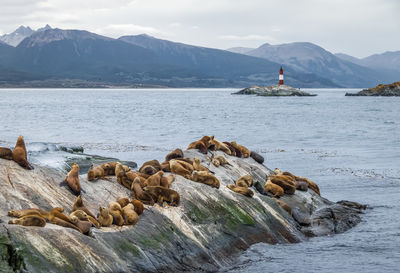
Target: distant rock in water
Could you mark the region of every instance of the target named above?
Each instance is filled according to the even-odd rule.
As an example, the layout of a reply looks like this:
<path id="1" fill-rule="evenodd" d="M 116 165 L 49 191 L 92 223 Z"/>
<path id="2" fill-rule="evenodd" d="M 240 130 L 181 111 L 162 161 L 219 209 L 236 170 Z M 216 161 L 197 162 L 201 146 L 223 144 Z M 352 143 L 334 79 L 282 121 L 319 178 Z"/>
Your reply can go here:
<path id="1" fill-rule="evenodd" d="M 291 86 L 283 85 L 274 85 L 270 86 L 254 86 L 246 88 L 231 94 L 233 94 L 255 95 L 260 96 L 316 96 L 315 94 L 311 94 L 292 87 Z"/>
<path id="2" fill-rule="evenodd" d="M 365 89 L 357 93 L 346 93 L 346 96 L 400 96 L 400 81 L 391 84 L 385 85 L 381 84 L 373 88 Z"/>

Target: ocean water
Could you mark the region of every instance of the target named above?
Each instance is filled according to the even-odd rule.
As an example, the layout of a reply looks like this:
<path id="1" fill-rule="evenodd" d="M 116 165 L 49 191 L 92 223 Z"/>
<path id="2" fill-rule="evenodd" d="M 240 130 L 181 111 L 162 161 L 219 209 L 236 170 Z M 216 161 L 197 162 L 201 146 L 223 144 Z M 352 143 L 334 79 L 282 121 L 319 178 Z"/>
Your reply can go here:
<path id="1" fill-rule="evenodd" d="M 31 160 L 39 164 L 57 167 L 66 155 L 57 150 L 55 145 L 83 146 L 86 153 L 119 158 L 134 161 L 139 164 L 152 159 L 162 160 L 169 151 L 178 147 L 185 148 L 188 144 L 204 135 L 212 135 L 221 140 L 233 140 L 263 154 L 266 166 L 290 171 L 297 175 L 309 177 L 319 184 L 323 196 L 333 201 L 345 199 L 367 204 L 371 207 L 362 216 L 363 221 L 357 227 L 343 234 L 310 239 L 298 244 L 277 245 L 257 244 L 238 257 L 236 264 L 222 270 L 230 272 L 400 272 L 400 97 L 344 97 L 345 92 L 358 90 L 329 89 L 307 90 L 319 95 L 315 97 L 263 97 L 230 95 L 235 89 L 184 89 L 122 90 L 92 89 L 56 90 L 0 89 L 0 146 L 13 146 L 19 134 L 24 136 Z"/>

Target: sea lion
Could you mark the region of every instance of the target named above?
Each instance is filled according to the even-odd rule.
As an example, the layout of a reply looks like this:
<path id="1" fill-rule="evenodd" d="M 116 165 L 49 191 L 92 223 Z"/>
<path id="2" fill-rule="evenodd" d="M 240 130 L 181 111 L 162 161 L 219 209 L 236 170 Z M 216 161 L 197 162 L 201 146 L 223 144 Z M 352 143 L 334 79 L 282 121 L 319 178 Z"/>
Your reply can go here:
<path id="1" fill-rule="evenodd" d="M 54 216 L 55 215 L 50 215 L 49 217 L 49 221 L 53 224 L 54 224 L 65 227 L 74 229 L 81 233 L 83 232 L 76 226 L 70 222 L 68 221 L 66 221 Z"/>
<path id="2" fill-rule="evenodd" d="M 211 160 L 212 164 L 216 167 L 219 167 L 220 165 L 220 161 L 215 158 L 211 158 Z"/>
<path id="3" fill-rule="evenodd" d="M 92 181 L 99 178 L 103 179 L 105 175 L 105 172 L 103 168 L 99 166 L 95 168 L 88 171 L 87 177 L 88 181 Z"/>
<path id="4" fill-rule="evenodd" d="M 220 162 L 218 163 L 223 166 L 226 165 L 231 165 L 224 156 L 220 155 L 218 156 L 213 157 Z"/>
<path id="5" fill-rule="evenodd" d="M 164 174 L 164 172 L 162 171 L 158 171 L 158 172 L 148 178 L 145 182 L 145 186 L 160 186 L 161 179 Z"/>
<path id="6" fill-rule="evenodd" d="M 42 217 L 38 215 L 28 215 L 17 219 L 13 219 L 8 222 L 8 224 L 14 224 L 26 226 L 33 226 L 44 227 L 46 224 L 46 220 Z"/>
<path id="7" fill-rule="evenodd" d="M 271 182 L 272 181 L 268 179 L 265 185 L 264 190 L 268 192 L 271 192 L 275 197 L 279 197 L 283 195 L 284 193 L 284 192 L 283 188 L 278 185 L 275 184 Z"/>
<path id="8" fill-rule="evenodd" d="M 150 175 L 152 175 L 161 170 L 161 165 L 158 160 L 152 160 L 144 162 L 142 166 L 139 170 L 140 173 L 144 173 Z"/>
<path id="9" fill-rule="evenodd" d="M 129 204 L 130 202 L 130 200 L 126 197 L 122 197 L 118 199 L 117 200 L 116 202 L 120 204 L 121 208 L 122 208 Z"/>
<path id="10" fill-rule="evenodd" d="M 192 178 L 191 177 L 192 171 L 188 170 L 181 164 L 182 163 L 174 159 L 169 161 L 171 172 L 182 176 L 188 179 Z"/>
<path id="11" fill-rule="evenodd" d="M 241 150 L 236 147 L 237 146 L 232 145 L 232 143 L 228 142 L 224 142 L 222 143 L 226 144 L 231 151 L 231 155 L 241 158 L 239 157 L 242 157 L 242 153 Z"/>
<path id="12" fill-rule="evenodd" d="M 140 181 L 140 184 L 142 188 L 145 187 L 145 183 L 146 179 L 150 176 L 144 175 L 138 172 L 134 172 L 130 171 L 131 172 L 127 172 L 126 175 L 128 179 L 128 180 L 133 182 L 134 181 L 136 177 L 138 177 Z M 147 178 L 143 177 L 146 176 Z"/>
<path id="13" fill-rule="evenodd" d="M 231 155 L 231 151 L 227 145 L 220 141 L 214 138 L 210 140 L 211 145 L 214 147 L 214 150 L 219 150 L 224 152 L 229 155 Z"/>
<path id="14" fill-rule="evenodd" d="M 240 150 L 240 151 L 242 154 L 244 158 L 248 158 L 250 155 L 250 151 L 245 147 L 241 145 L 236 143 L 236 141 L 232 141 L 231 143 L 235 148 L 236 146 L 236 149 Z"/>
<path id="15" fill-rule="evenodd" d="M 144 191 L 152 195 L 157 202 L 162 204 L 164 201 L 168 203 L 172 206 L 176 206 L 180 203 L 180 198 L 179 194 L 175 190 L 169 189 L 164 188 L 160 186 L 149 186 L 144 188 Z"/>
<path id="16" fill-rule="evenodd" d="M 160 186 L 164 187 L 165 188 L 169 188 L 169 187 L 175 179 L 175 175 L 173 174 L 170 175 L 161 177 Z"/>
<path id="17" fill-rule="evenodd" d="M 152 197 L 148 193 L 144 192 L 140 184 L 140 182 L 139 178 L 136 178 L 133 182 L 131 187 L 132 193 L 134 197 L 135 198 L 141 201 L 146 204 L 151 205 L 155 204 L 154 203 L 154 201 Z"/>
<path id="18" fill-rule="evenodd" d="M 105 175 L 115 175 L 115 168 L 118 163 L 119 162 L 106 162 L 108 163 L 104 163 L 100 165 L 101 169 L 102 167 L 105 173 Z"/>
<path id="19" fill-rule="evenodd" d="M 139 218 L 139 217 L 134 208 L 134 204 L 130 203 L 129 204 L 122 208 L 122 214 L 125 220 L 125 224 L 128 225 L 134 225 L 138 222 Z"/>
<path id="20" fill-rule="evenodd" d="M 0 147 L 0 158 L 6 159 L 9 160 L 13 160 L 13 153 L 11 149 L 3 147 Z"/>
<path id="21" fill-rule="evenodd" d="M 280 200 L 276 200 L 279 205 L 292 216 L 292 210 L 290 206 L 286 203 Z"/>
<path id="22" fill-rule="evenodd" d="M 100 214 L 98 218 L 98 222 L 104 227 L 108 227 L 112 225 L 113 221 L 113 216 L 109 213 L 109 209 L 105 207 L 101 207 L 99 208 Z"/>
<path id="23" fill-rule="evenodd" d="M 261 164 L 263 164 L 264 160 L 264 157 L 257 153 L 253 151 L 251 151 L 250 156 L 251 157 L 258 163 Z"/>
<path id="24" fill-rule="evenodd" d="M 285 177 L 281 175 L 278 176 L 274 175 L 267 178 L 273 183 L 283 188 L 284 192 L 284 193 L 292 195 L 294 194 L 296 190 L 296 185 L 295 187 L 294 182 L 292 183 L 291 184 L 288 180 L 284 179 Z"/>
<path id="25" fill-rule="evenodd" d="M 207 172 L 203 171 L 193 171 L 192 178 L 193 181 L 198 182 L 214 187 L 219 188 L 220 186 L 220 181 L 213 175 Z"/>
<path id="26" fill-rule="evenodd" d="M 75 216 L 77 217 L 81 220 L 88 221 L 93 224 L 96 228 L 100 228 L 100 223 L 94 218 L 88 215 L 83 211 L 82 210 L 78 210 L 73 212 L 68 216 L 71 218 L 71 216 Z"/>
<path id="27" fill-rule="evenodd" d="M 296 180 L 295 182 L 296 186 L 296 190 L 307 191 L 308 191 L 308 183 L 304 181 L 298 181 Z"/>
<path id="28" fill-rule="evenodd" d="M 309 187 L 310 188 L 319 195 L 320 195 L 320 190 L 317 184 L 309 179 L 299 176 L 297 176 L 289 172 L 280 170 L 281 169 L 275 168 L 273 172 L 277 175 L 284 175 L 289 176 L 294 180 L 298 182 L 306 182 L 307 184 L 307 191 Z M 303 188 L 299 190 L 304 190 L 305 192 L 305 186 L 298 186 Z M 296 185 L 297 187 L 297 184 Z"/>
<path id="29" fill-rule="evenodd" d="M 28 209 L 16 210 L 12 210 L 8 211 L 8 216 L 12 217 L 16 217 L 18 218 L 23 217 L 29 215 L 39 215 L 44 218 L 48 218 L 49 213 L 40 209 L 34 208 L 30 208 Z"/>
<path id="30" fill-rule="evenodd" d="M 255 193 L 246 187 L 237 186 L 230 184 L 226 186 L 231 190 L 235 192 L 243 195 L 249 197 L 253 197 L 254 194 Z"/>
<path id="31" fill-rule="evenodd" d="M 161 163 L 161 167 L 162 171 L 167 172 L 171 172 L 169 161 L 164 161 L 166 162 Z"/>
<path id="32" fill-rule="evenodd" d="M 242 176 L 235 182 L 236 186 L 245 187 L 251 187 L 253 184 L 253 177 L 250 175 L 244 175 Z"/>
<path id="33" fill-rule="evenodd" d="M 193 166 L 194 170 L 201 171 L 205 171 L 210 172 L 210 170 L 204 166 L 202 165 L 201 165 L 200 161 L 196 156 L 193 161 Z"/>
<path id="34" fill-rule="evenodd" d="M 81 191 L 81 186 L 79 180 L 79 166 L 77 163 L 73 163 L 71 167 L 71 169 L 68 173 L 64 181 L 65 182 L 67 183 L 69 187 L 75 195 L 79 195 Z"/>
<path id="35" fill-rule="evenodd" d="M 116 166 L 115 170 L 115 174 L 117 178 L 117 182 L 121 184 L 130 190 L 132 181 L 127 178 L 126 172 L 122 164 L 118 163 Z"/>
<path id="36" fill-rule="evenodd" d="M 73 224 L 80 229 L 82 233 L 86 235 L 90 235 L 91 233 L 91 231 L 92 223 L 88 221 L 82 220 L 81 220 L 76 216 L 72 216 L 71 218 L 72 224 Z"/>
<path id="37" fill-rule="evenodd" d="M 32 170 L 33 168 L 30 164 L 27 159 L 27 153 L 25 144 L 24 140 L 22 136 L 19 136 L 16 143 L 14 150 L 13 149 L 12 159 L 18 164 L 22 167 L 29 170 Z"/>
<path id="38" fill-rule="evenodd" d="M 64 209 L 61 207 L 54 207 L 49 213 L 49 220 L 51 216 L 52 217 L 56 217 L 65 221 L 71 223 L 71 221 L 70 217 L 64 214 L 63 213 Z"/>
<path id="39" fill-rule="evenodd" d="M 96 218 L 92 212 L 83 204 L 83 201 L 80 195 L 76 198 L 76 199 L 73 205 L 73 211 L 79 210 L 83 210 L 87 215 L 92 217 L 95 218 Z"/>
<path id="40" fill-rule="evenodd" d="M 188 150 L 191 149 L 198 149 L 201 153 L 206 154 L 207 154 L 209 146 L 211 145 L 211 141 L 214 137 L 207 136 L 203 136 L 200 140 L 190 143 L 187 148 Z"/>
<path id="41" fill-rule="evenodd" d="M 143 203 L 139 200 L 138 199 L 134 199 L 130 202 L 134 205 L 134 209 L 138 215 L 141 215 L 143 213 L 144 209 Z"/>
<path id="42" fill-rule="evenodd" d="M 112 202 L 110 203 L 109 204 L 109 212 L 113 217 L 113 224 L 120 226 L 121 226 L 124 224 L 124 220 L 122 214 L 122 209 L 120 205 L 116 202 Z"/>
<path id="43" fill-rule="evenodd" d="M 179 158 L 183 158 L 183 151 L 180 149 L 178 148 L 174 150 L 170 153 L 166 155 L 165 160 L 166 161 L 170 161 L 168 160 Z"/>

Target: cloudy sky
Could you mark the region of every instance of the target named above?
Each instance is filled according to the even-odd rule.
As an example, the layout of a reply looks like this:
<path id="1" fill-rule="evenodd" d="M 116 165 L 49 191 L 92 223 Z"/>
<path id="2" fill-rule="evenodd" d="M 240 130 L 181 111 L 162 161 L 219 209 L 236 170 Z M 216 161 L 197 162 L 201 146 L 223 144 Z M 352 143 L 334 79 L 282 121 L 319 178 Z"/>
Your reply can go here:
<path id="1" fill-rule="evenodd" d="M 53 27 L 68 29 L 85 29 L 100 34 L 117 38 L 122 35 L 131 35 L 145 33 L 160 38 L 197 45 L 224 49 L 237 46 L 256 47 L 264 43 L 277 44 L 301 41 L 313 42 L 334 53 L 341 52 L 360 57 L 391 50 L 400 50 L 400 0 L 224 0 L 25 0 L 0 0 L 0 34 L 10 33 L 20 25 L 30 26 L 35 29 L 43 26 L 48 23 Z"/>

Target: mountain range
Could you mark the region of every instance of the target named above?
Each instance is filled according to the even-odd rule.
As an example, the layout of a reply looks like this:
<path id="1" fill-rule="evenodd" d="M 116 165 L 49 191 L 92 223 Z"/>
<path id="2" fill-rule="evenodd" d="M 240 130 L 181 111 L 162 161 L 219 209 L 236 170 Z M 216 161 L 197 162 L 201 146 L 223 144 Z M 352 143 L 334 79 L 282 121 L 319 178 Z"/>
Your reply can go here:
<path id="1" fill-rule="evenodd" d="M 0 36 L 0 86 L 28 85 L 33 82 L 49 87 L 65 86 L 65 82 L 78 81 L 85 83 L 90 87 L 90 83 L 118 86 L 156 86 L 179 87 L 242 87 L 252 85 L 263 85 L 276 84 L 279 67 L 284 64 L 285 72 L 285 83 L 297 87 L 363 87 L 395 81 L 399 71 L 396 62 L 392 62 L 390 66 L 385 67 L 385 60 L 395 60 L 395 57 L 383 54 L 370 57 L 369 62 L 342 54 L 333 54 L 316 45 L 309 43 L 296 43 L 281 45 L 273 45 L 265 44 L 256 49 L 248 48 L 236 48 L 224 50 L 195 46 L 159 39 L 146 35 L 125 36 L 115 39 L 82 30 L 63 30 L 46 26 L 35 31 L 28 27 L 20 27 L 13 33 Z M 382 69 L 376 69 L 375 64 L 379 64 Z"/>

